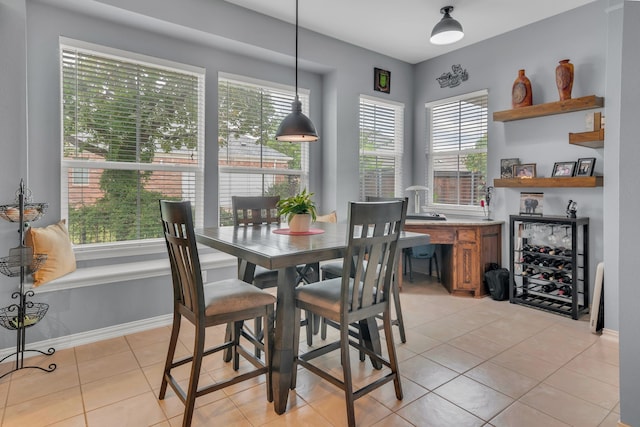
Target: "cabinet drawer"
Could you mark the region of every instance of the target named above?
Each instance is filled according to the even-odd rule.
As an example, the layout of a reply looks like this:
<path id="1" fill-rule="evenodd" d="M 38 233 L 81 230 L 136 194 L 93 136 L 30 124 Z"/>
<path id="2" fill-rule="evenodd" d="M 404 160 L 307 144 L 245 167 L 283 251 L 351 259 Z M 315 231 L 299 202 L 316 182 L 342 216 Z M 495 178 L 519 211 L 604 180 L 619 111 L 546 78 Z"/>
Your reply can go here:
<path id="1" fill-rule="evenodd" d="M 435 244 L 453 244 L 455 240 L 455 230 L 451 229 L 442 229 L 434 227 L 424 231 L 430 236 L 430 243 Z"/>
<path id="2" fill-rule="evenodd" d="M 456 239 L 460 242 L 475 242 L 477 241 L 476 234 L 476 230 L 472 229 L 458 229 Z"/>

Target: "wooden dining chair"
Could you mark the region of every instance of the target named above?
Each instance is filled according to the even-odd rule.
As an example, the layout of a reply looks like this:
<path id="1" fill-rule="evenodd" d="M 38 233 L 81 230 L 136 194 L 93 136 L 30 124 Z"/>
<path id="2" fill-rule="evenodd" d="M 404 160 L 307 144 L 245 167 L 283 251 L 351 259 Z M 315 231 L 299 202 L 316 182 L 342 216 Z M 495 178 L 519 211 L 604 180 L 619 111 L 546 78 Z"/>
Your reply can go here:
<path id="1" fill-rule="evenodd" d="M 232 279 L 203 284 L 201 270 L 193 226 L 191 203 L 160 200 L 161 219 L 171 268 L 173 287 L 173 325 L 159 395 L 160 400 L 164 400 L 168 384 L 184 404 L 185 408 L 182 425 L 186 427 L 191 425 L 196 398 L 257 376 L 266 375 L 267 400 L 273 400 L 270 376 L 270 358 L 273 333 L 274 309 L 276 298 L 272 295 L 238 279 Z M 198 386 L 203 357 L 224 350 L 231 350 L 234 371 L 239 371 L 239 355 L 254 365 L 255 369 L 231 377 L 202 388 Z M 183 317 L 195 326 L 195 335 L 193 355 L 174 361 L 176 348 Z M 205 350 L 205 328 L 228 323 L 234 325 L 229 339 L 219 345 Z M 264 317 L 266 333 L 263 343 L 241 329 L 241 321 Z M 186 391 L 179 385 L 178 381 L 173 375 L 172 370 L 187 363 L 191 363 L 189 382 Z M 241 336 L 255 346 L 261 346 L 264 353 L 264 361 L 254 356 L 241 345 Z"/>
<path id="2" fill-rule="evenodd" d="M 294 341 L 295 363 L 342 389 L 345 394 L 348 426 L 355 426 L 354 401 L 388 382 L 394 381 L 396 398 L 401 400 L 403 396 L 393 335 L 391 329 L 391 320 L 389 300 L 396 261 L 397 244 L 406 216 L 406 206 L 399 200 L 389 202 L 363 203 L 350 202 L 349 209 L 347 243 L 345 258 L 354 262 L 344 262 L 341 277 L 322 281 L 299 287 L 295 290 L 296 320 L 300 320 L 301 310 L 306 310 L 330 320 L 339 326 L 341 339 L 299 355 L 299 344 L 300 328 L 295 328 Z M 374 380 L 355 391 L 351 373 L 350 346 L 368 355 L 376 366 L 387 368 L 388 372 L 382 375 L 376 375 Z M 332 366 L 326 366 L 327 358 L 318 364 L 312 363 L 313 359 L 339 349 L 341 355 L 342 379 L 331 373 Z M 381 314 L 386 343 L 387 357 L 382 353 L 377 325 L 374 316 Z M 359 324 L 361 340 L 350 340 L 350 324 Z M 294 367 L 292 386 L 296 386 L 296 367 Z"/>
<path id="3" fill-rule="evenodd" d="M 406 334 L 401 305 L 399 291 L 399 287 L 396 280 L 394 280 L 391 289 L 393 296 L 393 300 L 396 317 L 392 320 L 392 324 L 398 327 L 401 342 L 406 343 Z M 342 274 L 343 260 L 338 261 L 325 264 L 321 267 L 322 275 L 323 280 L 339 277 Z M 408 204 L 408 198 L 394 198 L 388 197 L 366 196 L 366 202 L 397 201 L 403 201 L 404 205 L 405 217 Z M 321 338 L 326 340 L 327 330 L 327 324 L 331 325 L 331 322 L 327 322 L 323 319 L 321 322 Z M 361 359 L 364 359 L 364 355 L 361 355 Z M 400 272 L 396 272 L 396 274 L 403 274 Z"/>

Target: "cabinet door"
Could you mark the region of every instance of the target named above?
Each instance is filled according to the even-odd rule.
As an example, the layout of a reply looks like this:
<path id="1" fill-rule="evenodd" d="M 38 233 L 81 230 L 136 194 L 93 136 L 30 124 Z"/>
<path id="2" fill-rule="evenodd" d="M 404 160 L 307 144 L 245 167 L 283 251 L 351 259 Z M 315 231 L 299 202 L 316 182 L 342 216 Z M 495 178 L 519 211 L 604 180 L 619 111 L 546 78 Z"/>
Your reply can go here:
<path id="1" fill-rule="evenodd" d="M 478 286 L 482 284 L 479 276 L 478 267 L 480 261 L 477 238 L 477 229 L 467 228 L 461 228 L 457 230 L 456 243 L 454 249 L 454 275 L 453 290 L 470 291 L 476 292 Z"/>

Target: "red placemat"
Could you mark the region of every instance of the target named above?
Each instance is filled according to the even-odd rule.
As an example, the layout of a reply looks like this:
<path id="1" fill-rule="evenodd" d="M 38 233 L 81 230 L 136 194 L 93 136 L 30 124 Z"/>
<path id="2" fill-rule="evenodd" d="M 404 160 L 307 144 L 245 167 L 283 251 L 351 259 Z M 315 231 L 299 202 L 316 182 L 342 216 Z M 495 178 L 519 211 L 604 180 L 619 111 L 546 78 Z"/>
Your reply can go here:
<path id="1" fill-rule="evenodd" d="M 286 228 L 280 228 L 282 229 L 277 229 L 273 230 L 273 233 L 278 234 L 288 235 L 301 236 L 308 235 L 321 234 L 325 232 L 325 230 L 316 228 L 311 228 L 307 231 L 303 232 L 292 232 L 290 229 Z"/>

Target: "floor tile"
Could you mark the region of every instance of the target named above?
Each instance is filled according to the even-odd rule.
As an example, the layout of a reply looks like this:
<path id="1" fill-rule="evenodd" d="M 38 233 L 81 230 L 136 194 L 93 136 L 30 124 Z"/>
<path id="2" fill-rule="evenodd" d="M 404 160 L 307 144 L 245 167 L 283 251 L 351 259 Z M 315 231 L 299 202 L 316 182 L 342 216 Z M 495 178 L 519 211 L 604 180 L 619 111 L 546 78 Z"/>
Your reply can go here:
<path id="1" fill-rule="evenodd" d="M 138 369 L 139 367 L 136 359 L 131 351 L 126 351 L 96 359 L 78 363 L 78 368 L 80 376 L 80 380 L 82 384 L 92 382 L 103 378 Z"/>
<path id="2" fill-rule="evenodd" d="M 433 392 L 482 419 L 488 421 L 512 403 L 513 399 L 471 379 L 461 376 L 445 384 Z"/>
<path id="3" fill-rule="evenodd" d="M 543 380 L 562 366 L 561 364 L 541 360 L 528 354 L 511 349 L 510 349 L 490 359 L 491 362 L 499 365 L 521 374 L 532 378 L 541 381 Z"/>
<path id="4" fill-rule="evenodd" d="M 9 406 L 24 402 L 24 401 L 40 397 L 69 388 L 76 387 L 80 384 L 76 364 L 57 367 L 53 372 L 47 373 L 40 371 L 35 375 L 31 375 L 15 378 L 11 382 L 6 405 Z"/>
<path id="5" fill-rule="evenodd" d="M 400 369 L 401 375 L 408 378 L 430 391 L 451 380 L 460 374 L 426 358 L 420 355 L 400 363 Z"/>
<path id="6" fill-rule="evenodd" d="M 73 387 L 46 396 L 33 399 L 11 406 L 6 407 L 2 427 L 35 427 L 44 426 L 58 422 L 82 414 L 83 410 L 80 387 Z"/>
<path id="7" fill-rule="evenodd" d="M 146 426 L 156 424 L 166 419 L 164 414 L 152 392 L 148 392 L 143 394 L 108 405 L 86 413 L 89 427 L 135 427 Z"/>
<path id="8" fill-rule="evenodd" d="M 75 353 L 78 362 L 82 362 L 121 352 L 131 350 L 127 341 L 123 336 L 83 345 L 75 347 Z"/>
<path id="9" fill-rule="evenodd" d="M 421 354 L 421 355 L 459 373 L 465 372 L 483 362 L 483 359 L 479 357 L 448 344 L 442 344 L 442 345 Z"/>
<path id="10" fill-rule="evenodd" d="M 508 348 L 508 345 L 494 342 L 483 338 L 474 331 L 471 332 L 451 340 L 447 343 L 467 352 L 475 355 L 484 359 L 492 357 L 500 353 Z"/>
<path id="11" fill-rule="evenodd" d="M 87 412 L 95 409 L 151 391 L 151 389 L 143 373 L 139 370 L 134 370 L 102 379 L 82 385 L 82 392 L 84 405 Z"/>
<path id="12" fill-rule="evenodd" d="M 565 392 L 544 384 L 540 384 L 522 397 L 520 401 L 529 406 L 545 413 L 570 425 L 585 427 L 590 426 L 598 426 L 604 419 L 608 415 L 609 411 L 598 406 L 573 396 Z"/>
<path id="13" fill-rule="evenodd" d="M 430 393 L 404 407 L 397 411 L 397 414 L 411 423 L 417 426 L 442 427 L 461 426 L 470 427 L 483 426 L 485 422 L 466 411 L 434 393 Z"/>
<path id="14" fill-rule="evenodd" d="M 570 394 L 609 410 L 613 409 L 619 401 L 619 388 L 568 369 L 560 369 L 544 381 L 544 383 Z"/>
<path id="15" fill-rule="evenodd" d="M 498 427 L 569 427 L 569 424 L 564 423 L 544 413 L 530 407 L 519 402 L 515 402 L 490 421 L 493 426 Z"/>

